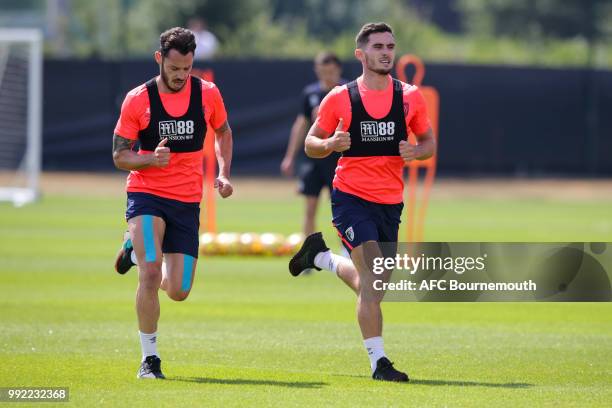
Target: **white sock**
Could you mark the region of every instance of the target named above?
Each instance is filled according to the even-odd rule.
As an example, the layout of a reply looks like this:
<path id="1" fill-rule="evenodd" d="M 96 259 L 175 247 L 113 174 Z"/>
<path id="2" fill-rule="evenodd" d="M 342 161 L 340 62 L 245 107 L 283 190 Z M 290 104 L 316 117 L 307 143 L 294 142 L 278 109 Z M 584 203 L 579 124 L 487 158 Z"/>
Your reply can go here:
<path id="1" fill-rule="evenodd" d="M 336 273 L 339 264 L 343 258 L 343 257 L 337 255 L 332 253 L 331 250 L 326 250 L 328 251 L 318 253 L 315 257 L 314 262 L 315 266 L 322 269 Z"/>
<path id="2" fill-rule="evenodd" d="M 379 359 L 386 356 L 384 352 L 384 348 L 383 339 L 380 335 L 376 337 L 373 337 L 363 340 L 365 346 L 370 360 L 371 368 L 372 372 L 374 372 L 376 368 L 376 364 Z"/>
<path id="3" fill-rule="evenodd" d="M 154 355 L 159 357 L 157 350 L 157 332 L 150 334 L 146 334 L 139 331 L 142 353 L 142 360 L 144 361 L 148 355 L 149 356 Z"/>
<path id="4" fill-rule="evenodd" d="M 350 254 L 344 245 L 341 245 L 341 251 L 340 255 L 348 259 L 349 260 L 351 260 L 351 258 Z"/>
<path id="5" fill-rule="evenodd" d="M 138 264 L 135 252 L 133 249 L 130 255 L 131 259 L 131 261 L 136 265 Z"/>

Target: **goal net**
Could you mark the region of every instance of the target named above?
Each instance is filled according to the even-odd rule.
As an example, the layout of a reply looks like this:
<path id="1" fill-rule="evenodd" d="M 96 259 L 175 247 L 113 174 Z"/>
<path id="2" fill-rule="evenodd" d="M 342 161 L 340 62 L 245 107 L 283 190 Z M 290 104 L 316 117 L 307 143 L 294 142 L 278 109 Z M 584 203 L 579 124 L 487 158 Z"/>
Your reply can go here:
<path id="1" fill-rule="evenodd" d="M 41 160 L 42 76 L 42 35 L 40 31 L 31 29 L 0 29 L 0 201 L 11 201 L 16 207 L 34 201 L 38 195 Z"/>

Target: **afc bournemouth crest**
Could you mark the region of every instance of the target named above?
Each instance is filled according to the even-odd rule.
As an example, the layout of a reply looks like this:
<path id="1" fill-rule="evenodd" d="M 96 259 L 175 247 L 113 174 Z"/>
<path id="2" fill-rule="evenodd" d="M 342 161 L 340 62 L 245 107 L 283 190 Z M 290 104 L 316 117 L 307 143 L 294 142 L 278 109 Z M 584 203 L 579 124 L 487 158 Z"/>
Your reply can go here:
<path id="1" fill-rule="evenodd" d="M 352 227 L 352 226 L 347 229 L 346 229 L 345 233 L 349 241 L 353 241 L 354 237 L 354 231 Z"/>

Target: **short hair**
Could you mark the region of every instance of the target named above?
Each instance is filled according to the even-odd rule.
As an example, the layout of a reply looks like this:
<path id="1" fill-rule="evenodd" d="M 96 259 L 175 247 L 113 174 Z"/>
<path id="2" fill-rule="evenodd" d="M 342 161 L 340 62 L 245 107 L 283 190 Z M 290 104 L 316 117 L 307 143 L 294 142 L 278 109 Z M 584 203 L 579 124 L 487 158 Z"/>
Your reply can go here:
<path id="1" fill-rule="evenodd" d="M 175 49 L 183 55 L 187 55 L 189 52 L 194 53 L 196 48 L 195 34 L 191 30 L 181 27 L 175 27 L 167 30 L 160 35 L 160 52 L 165 57 L 167 56 L 171 49 Z"/>
<path id="2" fill-rule="evenodd" d="M 341 62 L 337 55 L 335 53 L 327 51 L 320 51 L 322 52 L 318 53 L 314 59 L 314 64 L 317 65 L 321 65 L 334 64 L 338 66 L 339 67 L 341 67 Z"/>
<path id="3" fill-rule="evenodd" d="M 355 39 L 357 48 L 361 48 L 367 44 L 369 40 L 370 35 L 374 33 L 381 33 L 388 32 L 393 35 L 392 28 L 387 24 L 383 22 L 379 22 L 377 23 L 368 23 L 363 26 L 360 30 Z"/>

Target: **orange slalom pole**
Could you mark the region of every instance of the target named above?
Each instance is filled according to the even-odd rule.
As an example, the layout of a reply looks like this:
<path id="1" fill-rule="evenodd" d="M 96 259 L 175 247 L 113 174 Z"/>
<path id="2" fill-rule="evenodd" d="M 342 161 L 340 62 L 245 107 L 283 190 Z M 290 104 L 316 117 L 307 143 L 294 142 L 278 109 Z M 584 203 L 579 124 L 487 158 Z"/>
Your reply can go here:
<path id="1" fill-rule="evenodd" d="M 413 161 L 407 164 L 408 170 L 408 195 L 407 218 L 407 242 L 422 242 L 424 238 L 424 223 L 431 190 L 435 177 L 436 169 L 436 156 L 423 161 Z M 404 82 L 408 82 L 406 74 L 406 69 L 408 65 L 415 65 L 415 73 L 411 83 L 419 87 L 426 101 L 431 124 L 437 142 L 438 137 L 439 103 L 439 96 L 437 92 L 434 88 L 426 86 L 422 88 L 421 84 L 425 74 L 425 68 L 421 59 L 414 55 L 403 55 L 398 61 L 396 67 L 397 78 Z M 419 169 L 424 166 L 426 171 L 420 204 L 417 211 L 417 189 L 419 174 Z M 411 143 L 416 143 L 416 137 L 411 133 L 408 138 Z"/>
<path id="2" fill-rule="evenodd" d="M 206 217 L 204 225 L 203 229 L 201 221 L 201 230 L 211 233 L 217 233 L 216 216 L 215 181 L 216 177 L 216 169 L 215 140 L 215 130 L 209 129 L 206 135 L 204 152 L 205 158 L 205 175 L 204 179 L 205 183 L 204 194 L 205 204 L 203 209 Z"/>
<path id="3" fill-rule="evenodd" d="M 437 166 L 437 157 L 435 156 L 422 162 L 416 162 L 421 166 L 425 166 L 426 170 L 422 195 L 422 200 L 417 218 L 416 231 L 416 242 L 423 242 L 424 236 L 424 224 L 429 201 L 430 194 L 435 178 Z M 439 112 L 439 95 L 435 89 L 431 87 L 423 87 L 422 92 L 426 101 L 428 113 L 436 142 L 437 144 L 438 138 Z"/>
<path id="4" fill-rule="evenodd" d="M 426 213 L 429 201 L 430 194 L 433 183 L 435 178 L 436 168 L 435 166 L 430 166 L 426 168 L 426 173 L 424 183 L 424 187 L 422 192 L 423 196 L 421 205 L 420 205 L 416 223 L 415 242 L 423 242 L 424 236 L 424 222 L 426 217 Z"/>
<path id="5" fill-rule="evenodd" d="M 406 213 L 407 221 L 407 233 L 406 238 L 407 242 L 414 242 L 415 221 L 416 203 L 417 188 L 418 174 L 418 168 L 414 166 L 409 166 L 408 169 L 409 176 L 408 179 L 408 204 Z"/>
<path id="6" fill-rule="evenodd" d="M 200 218 L 200 232 L 217 233 L 216 216 L 215 182 L 216 176 L 216 168 L 215 139 L 215 133 L 213 129 L 208 128 L 206 134 L 203 152 L 204 158 L 204 170 L 203 203 Z M 209 69 L 203 70 L 193 68 L 192 75 L 197 76 L 207 81 L 214 81 L 214 72 Z"/>

